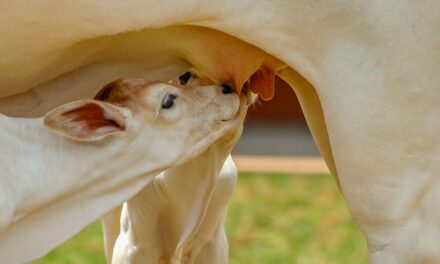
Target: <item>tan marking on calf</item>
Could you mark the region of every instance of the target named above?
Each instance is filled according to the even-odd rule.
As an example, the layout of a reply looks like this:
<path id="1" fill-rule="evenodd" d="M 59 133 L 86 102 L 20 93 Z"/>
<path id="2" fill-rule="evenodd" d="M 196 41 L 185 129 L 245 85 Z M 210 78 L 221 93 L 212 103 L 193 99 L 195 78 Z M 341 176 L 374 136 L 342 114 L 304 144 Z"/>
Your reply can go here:
<path id="1" fill-rule="evenodd" d="M 96 100 L 107 102 L 118 106 L 125 107 L 130 107 L 132 103 L 136 101 L 137 96 L 140 89 L 144 87 L 146 83 L 142 83 L 141 80 L 134 80 L 118 79 L 106 85 L 98 92 L 94 98 Z"/>
<path id="2" fill-rule="evenodd" d="M 95 100 L 102 101 L 112 104 L 116 106 L 129 108 L 133 113 L 138 113 L 144 108 L 150 109 L 154 107 L 148 105 L 143 98 L 148 98 L 148 88 L 159 82 L 155 81 L 151 82 L 141 79 L 119 79 L 106 85 L 98 92 L 94 98 Z"/>

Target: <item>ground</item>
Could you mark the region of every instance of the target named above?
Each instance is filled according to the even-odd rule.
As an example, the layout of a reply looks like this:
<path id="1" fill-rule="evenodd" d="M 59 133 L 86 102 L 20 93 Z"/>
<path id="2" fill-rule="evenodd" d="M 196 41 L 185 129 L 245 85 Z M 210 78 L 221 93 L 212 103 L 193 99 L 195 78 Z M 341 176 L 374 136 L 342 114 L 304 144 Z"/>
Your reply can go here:
<path id="1" fill-rule="evenodd" d="M 227 223 L 227 231 L 230 243 L 230 264 L 236 264 L 255 263 L 260 264 L 338 264 L 367 263 L 366 242 L 351 219 L 336 185 L 330 175 L 326 174 L 276 174 L 240 173 L 238 187 L 229 208 Z M 105 263 L 103 252 L 101 225 L 97 222 L 41 260 L 34 262 L 40 264 L 65 263 L 80 264 Z"/>

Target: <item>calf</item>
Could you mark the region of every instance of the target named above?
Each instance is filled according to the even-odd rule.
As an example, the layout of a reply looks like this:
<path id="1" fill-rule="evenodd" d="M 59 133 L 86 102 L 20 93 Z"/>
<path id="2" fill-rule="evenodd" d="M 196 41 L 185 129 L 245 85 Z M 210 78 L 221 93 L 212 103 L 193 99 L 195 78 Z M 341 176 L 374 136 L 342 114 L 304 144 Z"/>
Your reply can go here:
<path id="1" fill-rule="evenodd" d="M 103 218 L 107 262 L 112 263 L 214 263 L 227 263 L 228 257 L 228 244 L 224 228 L 224 220 L 228 203 L 236 184 L 237 171 L 233 162 L 230 157 L 224 162 L 242 131 L 242 126 L 237 126 L 236 130 L 218 140 L 205 151 L 193 159 L 179 166 L 174 167 L 157 176 L 140 192 L 121 206 Z M 188 72 L 172 83 L 184 83 L 188 85 L 203 85 L 204 81 Z M 243 121 L 245 111 L 240 115 Z"/>
<path id="2" fill-rule="evenodd" d="M 232 132 L 241 121 L 241 99 L 223 86 L 213 85 L 190 87 L 183 89 L 178 85 L 157 82 L 151 83 L 138 79 L 116 81 L 104 87 L 94 100 L 83 100 L 63 105 L 49 112 L 41 119 L 12 118 L 0 115 L 0 159 L 2 171 L 0 178 L 0 263 L 22 263 L 43 255 L 56 246 L 108 211 L 129 198 L 142 188 L 159 172 L 173 166 L 178 165 L 199 154 L 223 135 Z M 114 103 L 103 102 L 110 98 Z M 47 128 L 56 133 L 50 133 Z"/>

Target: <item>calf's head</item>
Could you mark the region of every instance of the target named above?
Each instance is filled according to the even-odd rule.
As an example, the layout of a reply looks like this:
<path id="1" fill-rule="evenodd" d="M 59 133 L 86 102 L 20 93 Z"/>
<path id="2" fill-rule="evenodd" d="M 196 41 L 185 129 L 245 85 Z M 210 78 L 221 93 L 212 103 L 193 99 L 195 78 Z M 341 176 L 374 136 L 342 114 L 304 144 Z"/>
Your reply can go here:
<path id="1" fill-rule="evenodd" d="M 241 121 L 240 117 L 244 111 L 246 98 L 240 97 L 227 85 L 217 85 L 193 76 L 183 76 L 167 83 L 161 82 L 148 82 L 142 79 L 121 79 L 108 84 L 96 95 L 94 100 L 81 100 L 63 105 L 47 113 L 44 118 L 44 123 L 46 127 L 66 137 L 76 141 L 89 142 L 108 140 L 136 140 L 159 151 L 183 151 L 196 154 L 204 149 L 219 138 L 234 131 Z"/>

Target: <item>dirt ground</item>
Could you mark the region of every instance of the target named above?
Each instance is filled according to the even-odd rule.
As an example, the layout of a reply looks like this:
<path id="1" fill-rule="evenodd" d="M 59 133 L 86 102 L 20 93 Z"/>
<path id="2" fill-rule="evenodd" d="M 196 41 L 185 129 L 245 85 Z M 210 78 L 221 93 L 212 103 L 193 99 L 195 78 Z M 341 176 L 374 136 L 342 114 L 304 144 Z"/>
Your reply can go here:
<path id="1" fill-rule="evenodd" d="M 239 171 L 246 172 L 268 172 L 291 173 L 328 173 L 329 171 L 324 161 L 321 157 L 302 157 L 294 156 L 290 157 L 270 156 L 255 156 L 237 155 L 233 155 L 233 158 L 237 166 Z"/>

